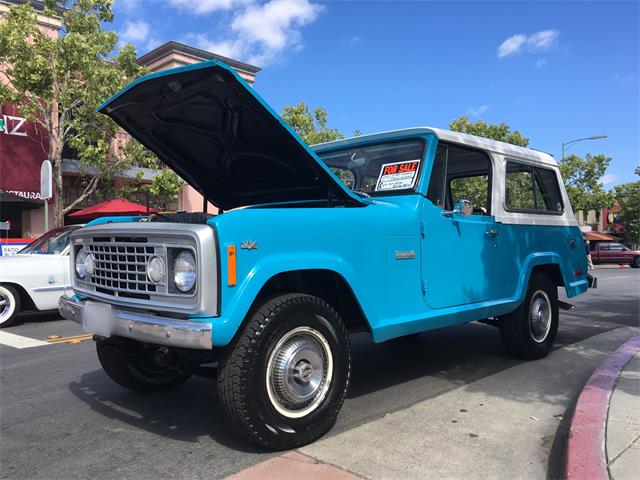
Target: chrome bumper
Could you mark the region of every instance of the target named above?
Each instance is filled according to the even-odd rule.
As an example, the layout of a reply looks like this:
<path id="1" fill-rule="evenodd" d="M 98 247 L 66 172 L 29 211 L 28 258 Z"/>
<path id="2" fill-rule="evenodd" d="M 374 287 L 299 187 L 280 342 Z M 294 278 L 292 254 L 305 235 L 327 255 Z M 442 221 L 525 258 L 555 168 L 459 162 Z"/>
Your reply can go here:
<path id="1" fill-rule="evenodd" d="M 111 334 L 141 341 L 162 345 L 194 349 L 212 349 L 212 327 L 209 323 L 184 320 L 137 313 L 114 308 L 112 312 L 113 318 L 113 330 Z M 62 316 L 77 323 L 82 324 L 82 316 L 84 308 L 84 301 L 76 301 L 66 295 L 59 298 L 59 310 Z"/>

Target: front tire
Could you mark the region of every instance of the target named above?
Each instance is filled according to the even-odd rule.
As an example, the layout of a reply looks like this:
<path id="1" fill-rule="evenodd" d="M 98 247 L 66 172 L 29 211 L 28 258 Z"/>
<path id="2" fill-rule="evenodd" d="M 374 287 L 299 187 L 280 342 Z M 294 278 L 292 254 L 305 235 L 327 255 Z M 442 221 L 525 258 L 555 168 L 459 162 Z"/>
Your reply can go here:
<path id="1" fill-rule="evenodd" d="M 0 285 L 0 328 L 8 327 L 17 324 L 17 316 L 21 308 L 21 303 L 19 294 L 14 287 L 7 285 Z"/>
<path id="2" fill-rule="evenodd" d="M 174 388 L 188 380 L 191 376 L 159 365 L 149 356 L 139 356 L 129 353 L 106 340 L 97 339 L 96 344 L 98 358 L 104 370 L 113 381 L 123 387 L 139 393 L 148 393 L 166 390 Z"/>
<path id="3" fill-rule="evenodd" d="M 545 357 L 551 350 L 556 336 L 559 323 L 559 311 L 557 295 L 557 288 L 545 274 L 532 273 L 525 299 L 515 311 L 501 318 L 500 333 L 503 344 L 512 355 L 524 359 L 537 359 Z"/>
<path id="4" fill-rule="evenodd" d="M 338 313 L 322 299 L 305 294 L 289 294 L 277 297 L 265 303 L 251 315 L 248 322 L 220 362 L 218 376 L 218 396 L 223 409 L 237 431 L 254 443 L 273 449 L 291 449 L 313 442 L 332 428 L 344 401 L 349 384 L 351 363 L 348 334 Z"/>
<path id="5" fill-rule="evenodd" d="M 636 257 L 632 260 L 631 265 L 632 268 L 640 268 L 640 256 L 638 257 Z"/>

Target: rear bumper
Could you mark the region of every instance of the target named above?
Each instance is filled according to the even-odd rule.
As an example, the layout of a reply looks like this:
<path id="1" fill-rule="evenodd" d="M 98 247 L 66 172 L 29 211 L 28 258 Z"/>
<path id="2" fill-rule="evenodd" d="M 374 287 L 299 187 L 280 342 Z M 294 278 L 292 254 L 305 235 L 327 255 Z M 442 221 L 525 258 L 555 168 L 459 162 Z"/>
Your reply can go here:
<path id="1" fill-rule="evenodd" d="M 177 319 L 133 312 L 114 308 L 112 311 L 113 335 L 119 336 L 150 343 L 192 349 L 212 349 L 212 323 Z M 77 323 L 81 324 L 85 301 L 65 296 L 59 298 L 59 310 L 62 316 Z"/>

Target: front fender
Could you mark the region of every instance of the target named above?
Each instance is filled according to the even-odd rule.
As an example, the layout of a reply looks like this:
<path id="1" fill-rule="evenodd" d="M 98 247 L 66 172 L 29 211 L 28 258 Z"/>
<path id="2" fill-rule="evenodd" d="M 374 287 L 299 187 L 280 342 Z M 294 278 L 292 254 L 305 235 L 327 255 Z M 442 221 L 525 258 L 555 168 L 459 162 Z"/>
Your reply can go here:
<path id="1" fill-rule="evenodd" d="M 359 295 L 354 286 L 363 284 L 360 276 L 352 266 L 340 256 L 321 252 L 297 252 L 293 254 L 276 254 L 267 256 L 259 260 L 241 277 L 242 281 L 235 286 L 227 286 L 223 274 L 221 292 L 222 301 L 221 310 L 221 316 L 213 321 L 213 346 L 223 346 L 228 344 L 234 336 L 262 288 L 270 279 L 279 274 L 294 271 L 318 269 L 329 270 L 341 275 L 354 291 L 355 295 L 361 302 L 361 306 L 366 313 L 368 306 L 362 304 L 363 296 Z M 222 259 L 222 272 L 227 270 L 226 259 Z M 246 252 L 245 260 L 252 252 Z M 239 256 L 238 260 L 239 264 L 243 259 Z"/>

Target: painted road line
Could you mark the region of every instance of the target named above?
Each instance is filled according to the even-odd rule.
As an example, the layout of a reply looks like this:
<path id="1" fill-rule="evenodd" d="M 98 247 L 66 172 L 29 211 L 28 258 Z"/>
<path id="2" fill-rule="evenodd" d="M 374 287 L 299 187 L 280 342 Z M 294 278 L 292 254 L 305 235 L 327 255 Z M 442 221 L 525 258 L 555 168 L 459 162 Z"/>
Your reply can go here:
<path id="1" fill-rule="evenodd" d="M 78 343 L 82 341 L 91 339 L 93 336 L 93 334 L 85 334 L 81 335 L 66 337 L 61 337 L 56 339 L 52 339 L 47 341 L 48 344 L 69 343 Z"/>
<path id="2" fill-rule="evenodd" d="M 49 342 L 44 341 L 18 335 L 2 331 L 0 331 L 0 344 L 8 346 L 19 349 L 29 348 L 41 346 L 49 345 Z"/>

